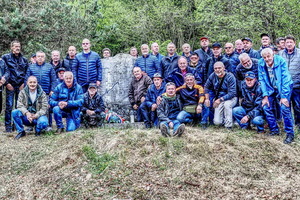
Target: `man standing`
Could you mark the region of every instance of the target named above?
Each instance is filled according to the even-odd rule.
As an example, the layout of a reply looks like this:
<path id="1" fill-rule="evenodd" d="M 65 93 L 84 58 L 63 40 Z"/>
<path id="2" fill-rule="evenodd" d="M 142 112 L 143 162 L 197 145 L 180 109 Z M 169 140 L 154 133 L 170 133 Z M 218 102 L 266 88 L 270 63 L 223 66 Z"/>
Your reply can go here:
<path id="1" fill-rule="evenodd" d="M 11 132 L 12 130 L 11 119 L 11 114 L 14 103 L 14 101 L 16 102 L 17 101 L 19 92 L 23 89 L 24 85 L 24 81 L 26 73 L 28 66 L 28 62 L 26 58 L 21 54 L 21 45 L 19 41 L 12 41 L 11 44 L 11 53 L 5 54 L 2 58 L 3 60 L 6 64 L 10 75 L 6 85 L 6 99 L 5 120 L 5 131 L 7 132 Z"/>
<path id="2" fill-rule="evenodd" d="M 262 105 L 269 127 L 271 136 L 279 134 L 279 129 L 278 125 L 276 121 L 276 103 L 279 103 L 280 107 L 280 110 L 284 120 L 284 127 L 286 134 L 286 138 L 284 141 L 285 144 L 291 143 L 294 139 L 294 132 L 293 127 L 294 127 L 292 115 L 290 105 L 290 99 L 292 92 L 292 88 L 293 82 L 286 63 L 284 59 L 280 56 L 274 55 L 273 50 L 269 48 L 264 48 L 261 52 L 263 59 L 260 59 L 258 63 L 258 68 L 259 82 L 260 82 L 263 95 Z"/>
<path id="3" fill-rule="evenodd" d="M 247 129 L 251 127 L 251 123 L 255 125 L 257 128 L 257 132 L 260 133 L 264 133 L 264 123 L 262 105 L 262 92 L 259 83 L 256 78 L 257 76 L 254 72 L 250 71 L 245 74 L 245 78 L 241 85 L 242 96 L 243 98 L 240 106 L 233 109 L 233 115 L 236 120 L 239 124 L 242 129 Z"/>
<path id="4" fill-rule="evenodd" d="M 151 128 L 154 124 L 156 127 L 157 123 L 157 108 L 160 102 L 157 98 L 161 96 L 165 91 L 165 82 L 163 82 L 163 80 L 162 76 L 158 73 L 155 73 L 153 77 L 153 84 L 151 84 L 147 91 L 146 97 L 144 102 L 142 103 L 141 108 L 142 113 L 144 118 L 144 123 L 146 128 Z"/>
<path id="5" fill-rule="evenodd" d="M 72 64 L 75 58 L 76 54 L 76 48 L 75 46 L 71 46 L 68 48 L 68 52 L 66 57 L 63 62 L 63 68 L 65 68 L 65 71 L 72 71 Z"/>
<path id="6" fill-rule="evenodd" d="M 89 91 L 84 94 L 84 100 L 83 105 L 81 110 L 83 115 L 82 117 L 84 125 L 86 128 L 91 127 L 101 127 L 105 118 L 105 106 L 101 95 L 98 93 L 96 84 L 94 83 L 90 83 L 88 90 Z"/>
<path id="7" fill-rule="evenodd" d="M 233 124 L 232 113 L 233 107 L 237 104 L 236 84 L 236 80 L 233 74 L 225 71 L 225 65 L 221 62 L 216 62 L 214 65 L 214 72 L 209 77 L 205 85 L 205 103 L 206 107 L 211 107 L 211 104 L 215 110 L 214 113 L 214 125 L 221 125 L 225 124 L 225 127 L 231 129 Z M 211 102 L 210 97 L 210 92 L 213 92 L 214 99 Z"/>
<path id="8" fill-rule="evenodd" d="M 271 45 L 271 41 L 270 37 L 267 33 L 263 33 L 259 36 L 261 36 L 261 42 L 262 46 L 261 46 L 259 51 L 258 52 L 260 55 L 260 59 L 261 57 L 261 51 L 266 48 L 271 48 L 272 50 Z"/>
<path id="9" fill-rule="evenodd" d="M 99 55 L 95 52 L 90 49 L 91 45 L 90 40 L 86 39 L 83 39 L 82 44 L 83 52 L 77 54 L 72 64 L 72 70 L 75 79 L 80 86 L 82 86 L 82 89 L 84 93 L 88 90 L 89 83 L 96 83 L 98 87 L 100 86 L 102 79 L 102 68 L 101 59 Z"/>
<path id="10" fill-rule="evenodd" d="M 140 122 L 141 122 L 143 118 L 142 113 L 141 105 L 145 100 L 145 99 L 147 92 L 148 87 L 152 84 L 152 82 L 151 78 L 147 75 L 142 73 L 141 68 L 139 67 L 134 67 L 133 70 L 133 76 L 134 76 L 131 82 L 129 87 L 129 91 L 128 95 L 129 101 L 132 106 L 133 109 L 137 111 L 137 121 Z"/>
<path id="11" fill-rule="evenodd" d="M 160 73 L 160 66 L 156 57 L 149 54 L 149 46 L 146 44 L 142 44 L 141 47 L 142 56 L 138 57 L 138 58 L 135 63 L 135 66 L 140 67 L 142 71 L 146 73 L 150 78 L 153 78 L 153 75 L 156 73 Z"/>
<path id="12" fill-rule="evenodd" d="M 158 43 L 155 42 L 151 44 L 151 47 L 152 55 L 156 57 L 158 61 L 159 64 L 159 66 L 162 59 L 164 56 L 159 53 L 159 47 Z"/>
<path id="13" fill-rule="evenodd" d="M 243 54 L 243 44 L 242 40 L 239 39 L 235 41 L 235 53 L 238 57 L 242 52 Z"/>
<path id="14" fill-rule="evenodd" d="M 251 47 L 253 46 L 252 41 L 250 38 L 246 37 L 242 39 L 242 40 L 244 47 L 244 52 L 248 54 L 250 57 L 251 58 L 259 59 L 261 57 L 258 51 L 255 50 Z"/>
<path id="15" fill-rule="evenodd" d="M 48 99 L 45 93 L 42 89 L 37 80 L 35 76 L 30 76 L 27 81 L 27 84 L 25 88 L 21 90 L 18 99 L 17 105 L 17 109 L 13 110 L 12 114 L 15 125 L 18 133 L 15 139 L 19 139 L 27 134 L 24 129 L 24 125 L 29 126 L 35 126 L 35 135 L 38 136 L 40 135 L 42 130 L 48 126 L 47 112 L 48 108 Z"/>
<path id="16" fill-rule="evenodd" d="M 188 60 L 186 61 L 190 62 L 190 56 L 192 55 L 191 52 L 192 54 L 191 47 L 188 43 L 186 43 L 182 45 L 182 53 L 183 51 L 182 56 L 183 56 Z"/>
<path id="17" fill-rule="evenodd" d="M 111 57 L 111 50 L 108 48 L 104 48 L 102 51 L 103 58 L 106 59 L 110 57 Z"/>
<path id="18" fill-rule="evenodd" d="M 53 50 L 51 53 L 51 58 L 50 63 L 53 67 L 56 73 L 58 71 L 56 70 L 60 68 L 63 67 L 63 64 L 60 59 L 60 52 L 57 50 Z"/>
<path id="19" fill-rule="evenodd" d="M 166 137 L 171 136 L 180 136 L 184 133 L 185 127 L 185 125 L 180 123 L 176 118 L 179 113 L 182 109 L 182 103 L 180 102 L 179 95 L 176 95 L 176 88 L 174 83 L 170 82 L 166 84 L 166 91 L 167 92 L 162 95 L 162 102 L 159 104 L 157 109 L 158 117 L 160 124 L 160 128 L 162 135 Z M 171 133 L 170 129 L 173 129 L 173 132 Z"/>
<path id="20" fill-rule="evenodd" d="M 201 63 L 205 64 L 208 58 L 213 56 L 213 53 L 209 47 L 210 42 L 208 37 L 201 37 L 200 40 L 200 44 L 201 48 L 197 50 L 195 50 L 195 53 L 197 53 L 199 57 L 199 59 Z"/>
<path id="21" fill-rule="evenodd" d="M 235 76 L 236 73 L 236 68 L 237 66 L 240 62 L 238 58 L 237 54 L 234 53 L 234 48 L 232 43 L 226 43 L 224 47 L 225 51 L 225 56 L 224 54 L 225 58 L 227 58 L 230 62 L 232 67 L 232 71 Z"/>
<path id="22" fill-rule="evenodd" d="M 83 94 L 81 86 L 74 81 L 74 77 L 72 72 L 68 71 L 64 73 L 64 82 L 60 84 L 55 88 L 53 93 L 50 98 L 50 104 L 53 109 L 54 117 L 56 122 L 57 128 L 56 134 L 61 134 L 64 130 L 64 126 L 61 118 L 66 118 L 67 127 L 65 131 L 73 131 L 80 127 L 80 114 L 81 108 L 83 104 Z"/>
<path id="23" fill-rule="evenodd" d="M 178 68 L 178 61 L 179 57 L 176 52 L 176 47 L 174 43 L 170 43 L 167 45 L 167 49 L 168 55 L 164 57 L 163 58 L 161 61 L 161 73 L 163 77 L 163 78 L 167 78 L 174 70 Z"/>
<path id="24" fill-rule="evenodd" d="M 2 96 L 3 96 L 2 94 L 3 86 L 6 82 L 7 79 L 8 81 L 9 75 L 9 71 L 5 62 L 0 58 L 0 114 L 2 110 L 2 105 L 3 101 Z"/>
<path id="25" fill-rule="evenodd" d="M 276 44 L 278 52 L 279 51 L 284 50 L 286 48 L 285 41 L 286 39 L 284 37 L 280 37 L 276 39 Z"/>
<path id="26" fill-rule="evenodd" d="M 295 38 L 291 35 L 287 35 L 285 39 L 285 43 L 286 47 L 283 51 L 280 51 L 279 55 L 283 57 L 287 63 L 287 67 L 292 78 L 293 83 L 293 87 L 291 97 L 292 106 L 293 106 L 295 125 L 299 127 L 298 128 L 299 130 L 300 122 L 300 49 L 296 48 L 296 42 Z"/>

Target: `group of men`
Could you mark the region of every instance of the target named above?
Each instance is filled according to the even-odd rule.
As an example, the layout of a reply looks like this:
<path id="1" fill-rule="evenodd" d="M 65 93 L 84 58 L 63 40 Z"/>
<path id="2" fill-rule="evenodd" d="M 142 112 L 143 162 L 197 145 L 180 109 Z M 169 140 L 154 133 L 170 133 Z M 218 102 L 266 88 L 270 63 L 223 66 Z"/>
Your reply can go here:
<path id="1" fill-rule="evenodd" d="M 95 126 L 101 126 L 104 119 L 105 106 L 102 98 L 97 91 L 102 81 L 102 67 L 100 55 L 90 49 L 92 43 L 87 39 L 82 40 L 82 52 L 76 54 L 76 47 L 70 46 L 68 50 L 68 54 L 64 61 L 60 61 L 60 55 L 59 51 L 52 51 L 52 55 L 50 63 L 46 63 L 46 54 L 41 51 L 36 52 L 31 59 L 31 63 L 21 54 L 21 43 L 18 41 L 11 42 L 11 52 L 2 56 L 0 61 L 1 73 L 0 87 L 6 87 L 5 129 L 6 132 L 12 132 L 14 127 L 18 133 L 14 139 L 18 139 L 26 135 L 24 126 L 35 127 L 35 135 L 39 136 L 44 129 L 51 130 L 52 120 L 52 112 L 56 123 L 57 128 L 56 133 L 59 134 L 65 131 L 65 127 L 61 118 L 66 118 L 66 131 L 72 131 L 80 127 L 81 120 L 86 127 Z M 12 110 L 15 103 L 16 110 Z"/>
<path id="2" fill-rule="evenodd" d="M 167 56 L 161 56 L 157 42 L 151 45 L 152 53 L 147 43 L 141 46 L 141 56 L 137 58 L 133 72 L 134 77 L 130 85 L 129 94 L 129 99 L 133 109 L 137 111 L 137 121 L 144 121 L 146 129 L 157 125 L 164 136 L 182 135 L 186 123 L 199 124 L 204 128 L 210 125 L 224 125 L 227 129 L 232 129 L 234 122 L 238 123 L 242 129 L 250 129 L 255 125 L 258 133 L 265 133 L 265 120 L 268 124 L 270 136 L 279 135 L 281 131 L 277 123 L 283 120 L 286 136 L 284 143 L 288 144 L 294 141 L 294 125 L 299 129 L 300 119 L 300 51 L 296 46 L 296 39 L 291 35 L 276 40 L 276 47 L 271 44 L 270 35 L 263 33 L 261 37 L 262 47 L 257 51 L 252 48 L 252 40 L 248 37 L 235 41 L 235 45 L 229 42 L 224 45 L 224 55 L 221 43 L 216 42 L 210 46 L 210 41 L 208 37 L 200 37 L 201 48 L 193 52 L 189 44 L 182 44 L 182 56 L 177 55 L 175 44 L 171 43 L 167 44 Z M 294 118 L 292 114 L 291 107 L 293 107 Z"/>
<path id="3" fill-rule="evenodd" d="M 290 35 L 277 41 L 278 46 L 274 49 L 268 34 L 261 34 L 262 45 L 259 51 L 252 49 L 252 40 L 248 37 L 236 41 L 235 45 L 228 43 L 224 44 L 225 53 L 222 52 L 222 45 L 217 42 L 211 45 L 208 37 L 200 37 L 201 48 L 193 52 L 190 45 L 186 43 L 182 45 L 182 56 L 177 55 L 175 43 L 167 44 L 167 56 L 159 54 L 159 45 L 155 43 L 151 44 L 151 53 L 148 44 L 141 45 L 141 56 L 137 57 L 136 47 L 131 48 L 130 53 L 136 60 L 132 71 L 133 77 L 129 87 L 129 101 L 133 109 L 137 111 L 137 121 L 144 121 L 146 129 L 157 125 L 164 136 L 183 135 L 186 123 L 199 124 L 204 128 L 212 124 L 223 125 L 230 130 L 233 126 L 234 120 L 244 129 L 251 129 L 251 124 L 257 127 L 257 132 L 264 133 L 264 121 L 267 121 L 270 131 L 269 135 L 280 135 L 278 121 L 284 120 L 286 136 L 284 143 L 291 143 L 294 139 L 294 123 L 299 126 L 300 118 L 299 98 L 300 84 L 300 51 L 296 47 L 296 42 L 294 37 Z M 103 120 L 105 107 L 102 98 L 97 91 L 102 81 L 102 67 L 100 55 L 91 50 L 91 42 L 85 38 L 82 42 L 82 52 L 76 54 L 76 49 L 73 45 L 69 47 L 67 57 L 61 62 L 59 51 L 52 51 L 51 62 L 46 64 L 46 54 L 40 50 L 31 57 L 31 65 L 21 53 L 21 44 L 17 41 L 11 42 L 11 52 L 2 56 L 0 61 L 1 73 L 0 86 L 6 86 L 5 130 L 10 133 L 13 128 L 11 117 L 18 133 L 16 140 L 26 135 L 24 125 L 35 126 L 35 132 L 37 136 L 44 130 L 52 126 L 52 112 L 56 122 L 57 128 L 56 133 L 60 134 L 65 130 L 62 118 L 66 118 L 66 131 L 73 131 L 79 127 L 82 121 L 86 127 L 91 125 L 100 126 Z M 102 52 L 105 58 L 111 57 L 111 51 L 107 47 Z M 294 120 L 291 111 L 291 104 L 294 112 Z M 17 110 L 12 111 L 15 102 Z"/>

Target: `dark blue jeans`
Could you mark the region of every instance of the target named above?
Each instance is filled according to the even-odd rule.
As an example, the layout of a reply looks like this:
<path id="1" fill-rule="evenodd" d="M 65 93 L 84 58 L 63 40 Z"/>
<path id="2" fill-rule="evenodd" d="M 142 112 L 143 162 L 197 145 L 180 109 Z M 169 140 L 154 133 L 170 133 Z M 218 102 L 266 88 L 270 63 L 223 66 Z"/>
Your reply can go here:
<path id="1" fill-rule="evenodd" d="M 7 89 L 6 90 L 6 101 L 5 118 L 5 126 L 6 130 L 11 130 L 12 128 L 12 123 L 11 125 L 12 117 L 11 115 L 14 103 L 15 101 L 15 107 L 16 109 L 17 103 L 18 95 L 20 91 L 18 86 L 13 86 L 15 90 L 11 91 Z"/>
<path id="2" fill-rule="evenodd" d="M 62 118 L 66 118 L 66 120 L 67 126 L 66 131 L 72 131 L 76 130 L 75 119 L 72 118 L 72 114 L 71 111 L 68 112 L 64 110 L 60 109 L 60 107 L 59 106 L 55 106 L 53 109 L 54 118 L 56 122 L 57 128 L 64 128 L 63 121 L 62 123 Z"/>
<path id="3" fill-rule="evenodd" d="M 242 129 L 246 129 L 249 125 L 249 123 L 250 123 L 254 124 L 257 128 L 257 131 L 264 131 L 264 121 L 263 116 L 259 116 L 253 117 L 255 118 L 251 120 L 246 123 L 242 124 L 241 121 L 242 118 L 247 115 L 246 110 L 241 106 L 237 107 L 236 106 L 233 110 L 233 116 L 235 119 L 239 124 Z"/>
<path id="4" fill-rule="evenodd" d="M 185 111 L 184 110 L 180 112 L 177 116 L 177 120 L 181 123 L 190 123 L 194 120 L 195 121 L 199 121 L 199 124 L 203 124 L 207 125 L 208 123 L 208 119 L 210 111 L 209 108 L 204 105 L 202 108 L 202 113 L 198 114 L 194 113 L 189 113 Z"/>
<path id="5" fill-rule="evenodd" d="M 294 113 L 294 117 L 295 123 L 297 126 L 300 126 L 300 88 L 293 88 L 291 98 L 292 105 Z"/>
<path id="6" fill-rule="evenodd" d="M 276 96 L 276 93 L 268 97 L 269 102 L 270 106 L 266 105 L 263 108 L 269 127 L 270 131 L 279 133 L 279 128 L 276 119 L 276 114 L 277 110 L 276 109 L 276 105 L 279 101 Z M 293 131 L 294 124 L 292 115 L 291 111 L 291 107 L 286 107 L 285 105 L 281 104 L 280 106 L 280 110 L 283 118 L 284 120 L 284 128 L 287 135 L 294 135 L 294 129 Z M 290 100 L 290 98 L 287 99 Z"/>
<path id="7" fill-rule="evenodd" d="M 140 105 L 140 109 L 142 113 L 144 119 L 144 123 L 147 124 L 151 124 L 151 122 L 156 126 L 158 122 L 157 113 L 155 109 L 155 111 L 151 111 L 152 103 L 150 102 L 144 102 Z"/>
<path id="8" fill-rule="evenodd" d="M 46 116 L 41 116 L 37 119 L 35 119 L 31 122 L 29 122 L 26 116 L 22 114 L 22 113 L 20 110 L 16 109 L 12 111 L 12 114 L 13 118 L 16 128 L 17 132 L 19 133 L 23 131 L 24 131 L 24 125 L 29 126 L 35 126 L 35 129 L 37 133 L 39 133 L 48 126 L 48 120 Z"/>

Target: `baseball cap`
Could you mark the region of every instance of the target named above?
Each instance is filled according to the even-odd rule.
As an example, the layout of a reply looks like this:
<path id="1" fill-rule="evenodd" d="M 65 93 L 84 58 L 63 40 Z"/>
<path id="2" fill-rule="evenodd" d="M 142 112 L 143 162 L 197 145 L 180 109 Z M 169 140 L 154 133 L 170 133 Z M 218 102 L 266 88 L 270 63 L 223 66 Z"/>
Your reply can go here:
<path id="1" fill-rule="evenodd" d="M 222 47 L 220 43 L 217 42 L 213 44 L 212 47 L 213 48 L 221 48 Z"/>
<path id="2" fill-rule="evenodd" d="M 251 42 L 252 44 L 252 40 L 248 37 L 246 37 L 241 40 L 243 41 L 245 40 Z"/>
<path id="3" fill-rule="evenodd" d="M 248 78 L 255 79 L 256 77 L 255 73 L 251 71 L 250 71 L 245 74 L 245 78 Z"/>
<path id="4" fill-rule="evenodd" d="M 153 76 L 153 78 L 159 78 L 163 79 L 160 73 L 155 73 Z"/>
<path id="5" fill-rule="evenodd" d="M 97 87 L 96 83 L 90 83 L 89 86 L 89 88 L 93 88 L 91 87 L 96 88 L 97 88 Z"/>
<path id="6" fill-rule="evenodd" d="M 209 40 L 209 38 L 205 36 L 204 36 L 200 38 L 200 41 L 204 39 Z"/>
<path id="7" fill-rule="evenodd" d="M 269 34 L 265 33 L 262 33 L 260 36 L 261 38 L 265 36 L 266 36 L 270 38 Z"/>

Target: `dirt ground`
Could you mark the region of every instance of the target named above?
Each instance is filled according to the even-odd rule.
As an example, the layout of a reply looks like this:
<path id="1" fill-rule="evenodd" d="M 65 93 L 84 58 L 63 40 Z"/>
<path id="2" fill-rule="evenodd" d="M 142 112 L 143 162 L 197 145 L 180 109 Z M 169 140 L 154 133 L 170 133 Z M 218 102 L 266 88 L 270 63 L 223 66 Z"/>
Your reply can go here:
<path id="1" fill-rule="evenodd" d="M 299 140 L 290 145 L 283 145 L 284 135 L 273 137 L 257 134 L 253 131 L 244 131 L 237 129 L 230 131 L 220 128 L 214 127 L 204 130 L 188 127 L 184 135 L 180 138 L 168 138 L 162 137 L 157 129 L 146 130 L 140 129 L 126 129 L 120 130 L 112 128 L 88 130 L 79 130 L 75 132 L 65 133 L 59 136 L 48 134 L 38 137 L 31 134 L 17 141 L 13 140 L 14 134 L 0 134 L 0 199 L 44 199 L 124 199 L 211 199 L 300 199 L 300 158 L 299 154 L 300 150 Z"/>

